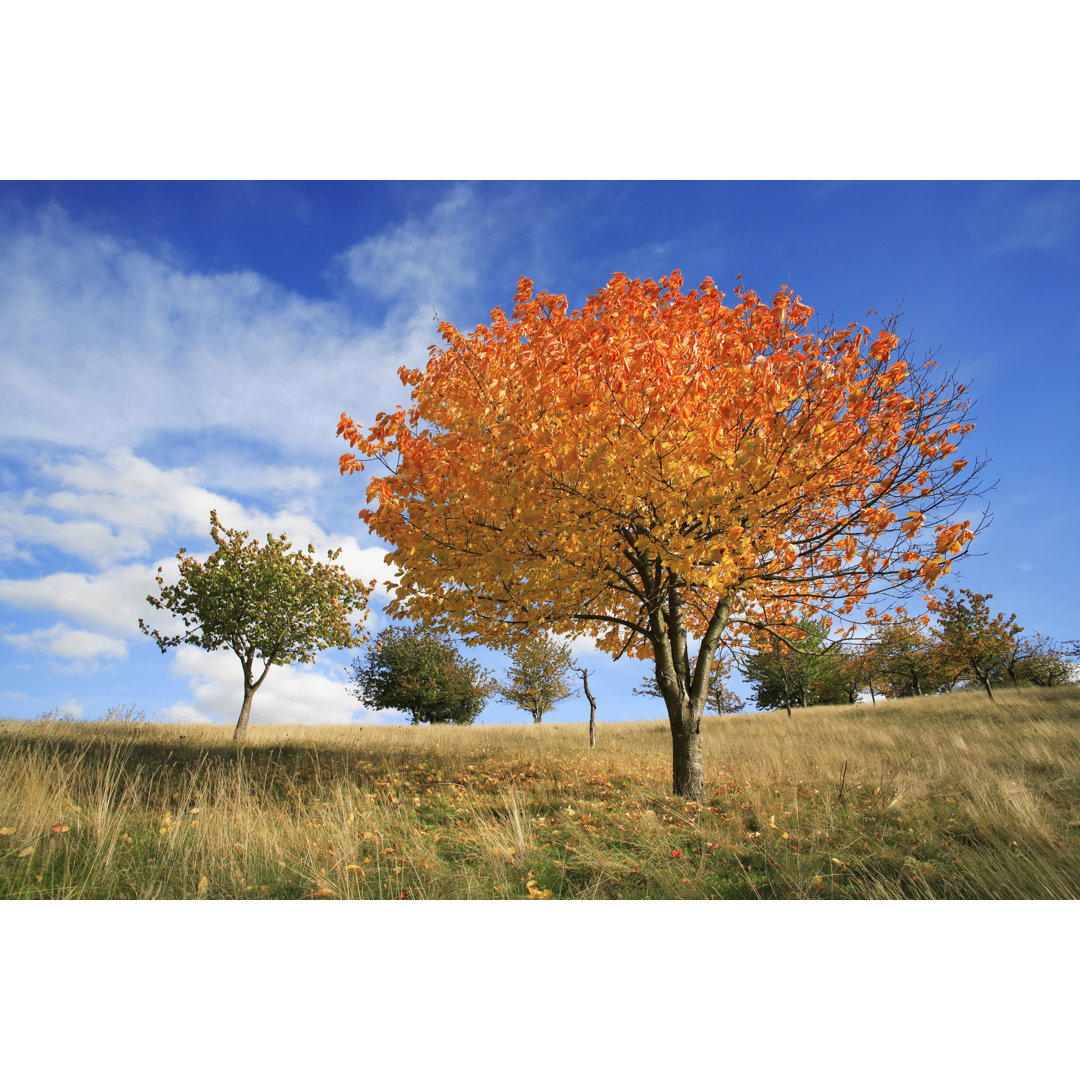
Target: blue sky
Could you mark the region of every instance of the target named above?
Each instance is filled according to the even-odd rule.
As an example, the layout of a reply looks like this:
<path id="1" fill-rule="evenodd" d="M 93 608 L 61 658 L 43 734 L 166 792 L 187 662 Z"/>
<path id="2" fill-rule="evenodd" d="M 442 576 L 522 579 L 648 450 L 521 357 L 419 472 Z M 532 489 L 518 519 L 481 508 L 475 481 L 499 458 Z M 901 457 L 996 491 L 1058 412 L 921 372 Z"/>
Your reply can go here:
<path id="1" fill-rule="evenodd" d="M 343 549 L 347 566 L 365 578 L 383 574 L 382 549 L 357 520 L 366 481 L 338 475 L 337 418 L 343 409 L 359 421 L 405 400 L 395 370 L 422 364 L 436 336 L 433 315 L 469 329 L 499 304 L 508 310 L 519 273 L 578 305 L 616 271 L 653 278 L 679 268 L 690 286 L 710 275 L 729 292 L 738 273 L 761 294 L 789 284 L 822 315 L 846 323 L 901 305 L 917 355 L 933 349 L 943 367 L 956 367 L 978 401 L 972 449 L 989 454 L 993 517 L 961 579 L 1033 630 L 1059 638 L 1080 637 L 1073 604 L 1080 591 L 1075 558 L 1078 370 L 1077 288 L 1080 257 L 1080 184 L 1065 182 L 708 182 L 22 183 L 0 183 L 0 359 L 6 388 L 0 403 L 0 713 L 29 717 L 54 708 L 92 719 L 114 705 L 135 704 L 157 721 L 234 721 L 241 699 L 239 662 L 230 654 L 183 648 L 164 655 L 137 631 L 157 565 L 173 563 L 178 548 L 209 552 L 209 510 L 216 507 L 227 525 Z M 253 722 L 396 722 L 390 715 L 368 714 L 346 690 L 348 654 L 329 652 L 315 664 L 274 670 L 255 699 Z M 602 721 L 657 717 L 659 702 L 631 695 L 648 665 L 585 651 Z M 483 723 L 527 722 L 526 714 L 493 700 L 480 717 Z M 549 714 L 551 722 L 583 720 L 588 704 L 579 696 Z M 371 630 L 388 625 L 376 602 Z M 499 671 L 503 658 L 485 652 L 483 662 Z"/>

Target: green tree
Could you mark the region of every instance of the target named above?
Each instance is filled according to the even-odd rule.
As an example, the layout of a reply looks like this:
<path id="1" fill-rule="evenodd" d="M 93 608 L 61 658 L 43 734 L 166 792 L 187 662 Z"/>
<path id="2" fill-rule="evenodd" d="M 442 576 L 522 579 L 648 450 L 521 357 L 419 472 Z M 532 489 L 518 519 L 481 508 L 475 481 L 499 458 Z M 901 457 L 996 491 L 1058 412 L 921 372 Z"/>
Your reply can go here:
<path id="1" fill-rule="evenodd" d="M 243 701 L 233 738 L 237 746 L 243 742 L 250 719 L 252 700 L 272 666 L 294 662 L 313 663 L 317 652 L 328 647 L 345 648 L 365 642 L 367 635 L 349 622 L 352 613 L 365 608 L 374 582 L 367 585 L 349 576 L 341 566 L 333 565 L 341 550 L 327 552 L 328 564 L 313 559 L 314 545 L 309 545 L 306 553 L 294 552 L 285 534 L 277 538 L 267 533 L 265 547 L 257 540 L 248 541 L 248 533 L 222 527 L 215 510 L 210 512 L 211 536 L 217 547 L 202 564 L 182 548 L 178 551 L 179 579 L 175 585 L 165 585 L 160 566 L 156 578 L 161 596 L 147 595 L 148 604 L 183 619 L 184 631 L 167 635 L 139 619 L 140 630 L 155 640 L 164 654 L 167 648 L 189 643 L 209 651 L 232 649 L 243 668 Z"/>
<path id="2" fill-rule="evenodd" d="M 743 674 L 755 687 L 756 702 L 759 708 L 785 708 L 790 716 L 792 705 L 803 706 L 848 703 L 849 695 L 841 669 L 841 655 L 835 642 L 828 642 L 829 625 L 826 620 L 804 619 L 778 633 L 771 633 L 759 638 L 758 648 L 746 654 L 742 668 Z"/>
<path id="3" fill-rule="evenodd" d="M 947 661 L 955 672 L 972 676 L 985 690 L 993 702 L 992 682 L 1003 672 L 1023 628 L 1015 623 L 1015 613 L 1007 617 L 1001 612 L 991 618 L 987 602 L 994 594 L 979 594 L 963 588 L 959 599 L 952 590 L 948 590 L 944 598 L 933 602 L 932 606 L 938 615 L 939 624 L 935 632 Z"/>
<path id="4" fill-rule="evenodd" d="M 500 698 L 531 714 L 534 723 L 540 723 L 544 714 L 559 702 L 573 695 L 576 691 L 569 674 L 572 669 L 569 644 L 559 644 L 544 636 L 539 635 L 521 639 L 508 651 L 511 658 L 507 681 L 499 688 Z"/>
<path id="5" fill-rule="evenodd" d="M 352 665 L 353 685 L 349 689 L 368 709 L 401 711 L 411 715 L 412 724 L 441 723 L 472 724 L 496 687 L 489 674 L 475 662 L 464 659 L 448 638 L 414 627 L 410 628 L 390 627 L 380 633 L 364 657 L 355 658 Z"/>
<path id="6" fill-rule="evenodd" d="M 730 714 L 741 711 L 745 706 L 744 702 L 726 686 L 725 681 L 730 672 L 731 661 L 718 656 L 713 659 L 709 672 L 709 681 L 706 694 L 706 705 L 719 715 Z M 662 698 L 663 694 L 653 676 L 644 675 L 639 686 L 632 688 L 632 693 L 639 696 Z"/>

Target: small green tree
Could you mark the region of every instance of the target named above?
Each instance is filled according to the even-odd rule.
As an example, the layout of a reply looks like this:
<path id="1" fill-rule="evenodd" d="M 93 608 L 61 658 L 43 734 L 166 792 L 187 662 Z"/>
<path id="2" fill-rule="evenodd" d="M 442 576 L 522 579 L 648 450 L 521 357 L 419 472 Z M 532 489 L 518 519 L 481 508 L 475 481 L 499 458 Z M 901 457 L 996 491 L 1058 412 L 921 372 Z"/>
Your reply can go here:
<path id="1" fill-rule="evenodd" d="M 841 669 L 841 654 L 836 641 L 828 642 L 829 626 L 828 621 L 804 619 L 777 632 L 758 636 L 759 647 L 745 656 L 741 670 L 749 682 L 755 686 L 756 702 L 759 708 L 785 708 L 790 717 L 792 705 L 804 707 L 823 704 L 841 704 L 849 702 L 849 695 Z"/>
<path id="2" fill-rule="evenodd" d="M 313 559 L 314 545 L 308 545 L 307 553 L 293 552 L 286 536 L 267 535 L 265 547 L 257 540 L 247 541 L 249 533 L 222 527 L 215 510 L 210 512 L 211 536 L 217 547 L 202 564 L 181 548 L 177 555 L 180 577 L 176 585 L 165 585 L 160 566 L 156 578 L 161 596 L 147 595 L 148 604 L 183 619 L 184 631 L 168 635 L 139 620 L 140 629 L 155 640 L 164 654 L 167 648 L 190 643 L 208 651 L 232 649 L 243 667 L 243 701 L 233 738 L 236 745 L 242 744 L 250 719 L 252 700 L 273 665 L 313 662 L 317 652 L 328 647 L 346 648 L 363 642 L 368 635 L 350 623 L 351 613 L 365 608 L 374 582 L 367 585 L 349 576 L 341 566 L 331 565 L 342 550 L 328 552 L 329 565 Z M 256 660 L 263 666 L 256 673 Z"/>
<path id="3" fill-rule="evenodd" d="M 542 635 L 522 639 L 509 650 L 511 661 L 506 682 L 499 687 L 500 698 L 531 714 L 535 723 L 540 723 L 544 714 L 560 701 L 572 696 L 576 691 L 569 674 L 572 668 L 569 644 L 561 645 Z"/>
<path id="4" fill-rule="evenodd" d="M 441 723 L 472 724 L 496 686 L 489 674 L 475 662 L 465 660 L 448 638 L 418 628 L 389 627 L 380 633 L 364 657 L 355 658 L 352 665 L 353 685 L 349 689 L 368 709 L 401 711 L 411 715 L 413 725 Z"/>
<path id="5" fill-rule="evenodd" d="M 745 707 L 745 703 L 726 685 L 733 662 L 729 658 L 716 656 L 709 668 L 709 682 L 706 694 L 706 705 L 719 715 L 732 714 L 739 712 Z M 655 677 L 646 675 L 639 686 L 631 689 L 633 694 L 660 698 L 662 694 L 656 683 Z"/>

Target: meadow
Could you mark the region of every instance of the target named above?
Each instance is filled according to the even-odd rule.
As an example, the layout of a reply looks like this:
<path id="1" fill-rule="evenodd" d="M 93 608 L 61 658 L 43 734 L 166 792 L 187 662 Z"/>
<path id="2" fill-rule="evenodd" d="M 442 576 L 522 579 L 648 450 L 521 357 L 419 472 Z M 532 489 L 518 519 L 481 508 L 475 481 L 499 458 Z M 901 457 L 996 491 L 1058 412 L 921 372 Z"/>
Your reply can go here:
<path id="1" fill-rule="evenodd" d="M 1080 687 L 1000 691 L 996 705 L 974 692 L 863 705 L 705 718 L 703 725 L 708 804 L 689 803 L 670 795 L 670 737 L 666 722 L 598 724 L 598 746 L 589 750 L 586 724 L 451 727 L 252 725 L 241 755 L 231 745 L 231 725 L 150 725 L 135 708 L 115 709 L 94 723 L 47 717 L 0 721 L 0 897 L 30 899 L 674 899 L 1080 899 Z"/>

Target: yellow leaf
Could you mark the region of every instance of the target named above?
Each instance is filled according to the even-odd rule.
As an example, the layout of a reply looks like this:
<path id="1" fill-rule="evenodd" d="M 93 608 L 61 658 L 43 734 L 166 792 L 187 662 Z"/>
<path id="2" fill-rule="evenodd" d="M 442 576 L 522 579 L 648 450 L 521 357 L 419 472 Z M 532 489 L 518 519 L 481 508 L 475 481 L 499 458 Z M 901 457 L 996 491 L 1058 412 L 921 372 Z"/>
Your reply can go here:
<path id="1" fill-rule="evenodd" d="M 345 871 L 348 873 L 360 874 L 362 877 L 364 874 L 364 870 L 360 865 L 354 864 L 350 864 L 345 867 Z"/>
<path id="2" fill-rule="evenodd" d="M 0 836 L 6 836 L 14 834 L 15 830 L 14 827 L 2 827 L 0 830 Z"/>
<path id="3" fill-rule="evenodd" d="M 23 858 L 27 857 L 33 854 L 34 848 L 31 846 L 29 846 L 18 852 L 18 857 Z"/>
<path id="4" fill-rule="evenodd" d="M 773 829 L 779 829 L 775 822 L 775 815 L 770 815 L 769 823 L 769 827 Z"/>

